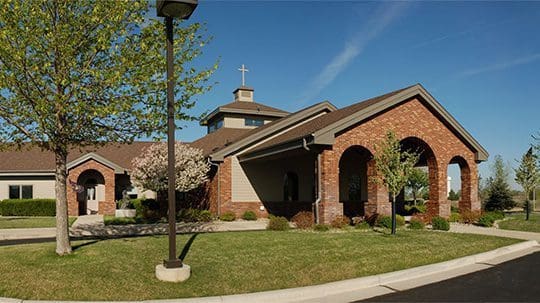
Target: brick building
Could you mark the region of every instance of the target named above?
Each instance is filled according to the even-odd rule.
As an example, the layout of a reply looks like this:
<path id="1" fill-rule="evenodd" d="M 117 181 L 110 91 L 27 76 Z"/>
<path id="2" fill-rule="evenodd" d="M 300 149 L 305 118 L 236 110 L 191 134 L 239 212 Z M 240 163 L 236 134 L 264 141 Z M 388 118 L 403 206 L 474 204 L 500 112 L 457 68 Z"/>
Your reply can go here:
<path id="1" fill-rule="evenodd" d="M 272 214 L 290 216 L 302 210 L 314 211 L 321 223 L 328 223 L 336 216 L 345 214 L 350 217 L 390 212 L 389 196 L 384 187 L 372 181 L 376 173 L 373 157 L 375 144 L 380 142 L 388 131 L 393 130 L 401 141 L 403 148 L 422 151 L 418 166 L 425 167 L 429 173 L 429 189 L 428 212 L 432 215 L 450 216 L 450 204 L 447 198 L 447 165 L 457 163 L 461 170 L 461 192 L 460 209 L 479 210 L 477 164 L 488 159 L 486 151 L 422 86 L 418 84 L 339 109 L 327 101 L 290 113 L 254 101 L 254 89 L 243 86 L 234 91 L 234 101 L 219 107 L 200 122 L 207 128 L 207 135 L 191 143 L 192 147 L 201 148 L 212 164 L 209 181 L 202 189 L 204 195 L 191 195 L 205 201 L 196 201 L 218 215 L 229 210 L 241 215 L 245 210 L 252 210 L 262 217 Z M 72 150 L 68 160 L 68 183 L 80 185 L 85 191 L 75 191 L 73 186 L 68 186 L 69 215 L 93 213 L 114 214 L 115 204 L 125 190 L 133 196 L 151 197 L 153 193 L 132 187 L 129 175 L 132 159 L 151 143 L 137 142 L 130 145 L 110 144 L 103 147 L 84 151 Z M 54 198 L 54 155 L 36 149 L 31 149 L 23 152 L 9 151 L 0 152 L 0 199 L 33 197 Z"/>

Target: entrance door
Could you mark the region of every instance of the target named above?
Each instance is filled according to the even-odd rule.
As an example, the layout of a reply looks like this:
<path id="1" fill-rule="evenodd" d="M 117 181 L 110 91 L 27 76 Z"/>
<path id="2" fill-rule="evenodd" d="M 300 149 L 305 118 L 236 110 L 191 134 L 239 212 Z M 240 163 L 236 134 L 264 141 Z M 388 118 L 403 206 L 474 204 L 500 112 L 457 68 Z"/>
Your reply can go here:
<path id="1" fill-rule="evenodd" d="M 95 181 L 90 179 L 85 186 L 87 214 L 94 214 L 98 213 L 98 203 L 97 192 L 98 188 L 96 183 Z"/>

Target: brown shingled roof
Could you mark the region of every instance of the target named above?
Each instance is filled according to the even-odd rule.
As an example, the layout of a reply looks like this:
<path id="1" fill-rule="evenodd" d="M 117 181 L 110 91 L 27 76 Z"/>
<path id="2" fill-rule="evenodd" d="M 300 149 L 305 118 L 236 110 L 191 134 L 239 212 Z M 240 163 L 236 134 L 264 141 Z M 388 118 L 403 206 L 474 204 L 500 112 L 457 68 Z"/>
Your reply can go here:
<path id="1" fill-rule="evenodd" d="M 55 168 L 55 161 L 54 154 L 49 151 L 42 151 L 39 147 L 34 146 L 18 150 L 14 148 L 10 148 L 0 151 L 0 172 L 6 172 L 43 171 L 52 172 Z M 89 147 L 81 150 L 77 149 L 71 149 L 68 158 L 68 163 L 88 153 L 92 152 L 101 156 L 123 168 L 130 170 L 132 167 L 131 163 L 132 159 L 140 155 L 144 148 L 155 142 L 134 142 L 130 144 L 110 143 L 100 147 L 95 148 Z"/>
<path id="2" fill-rule="evenodd" d="M 252 131 L 256 131 L 259 129 L 250 129 L 224 128 L 224 127 L 210 133 L 199 139 L 189 144 L 192 147 L 198 148 L 202 149 L 205 156 L 207 156 L 216 151 L 227 146 L 242 137 L 246 134 Z"/>
<path id="3" fill-rule="evenodd" d="M 362 110 L 370 106 L 386 99 L 412 87 L 410 86 L 386 94 L 362 101 L 346 107 L 326 114 L 300 126 L 292 129 L 285 133 L 266 142 L 258 147 L 252 152 L 263 150 L 270 147 L 299 139 L 308 136 L 321 129 L 354 113 Z"/>
<path id="4" fill-rule="evenodd" d="M 219 107 L 222 109 L 231 109 L 250 110 L 259 111 L 272 112 L 284 114 L 288 114 L 288 112 L 272 107 L 260 103 L 252 102 L 240 101 L 236 101 Z"/>

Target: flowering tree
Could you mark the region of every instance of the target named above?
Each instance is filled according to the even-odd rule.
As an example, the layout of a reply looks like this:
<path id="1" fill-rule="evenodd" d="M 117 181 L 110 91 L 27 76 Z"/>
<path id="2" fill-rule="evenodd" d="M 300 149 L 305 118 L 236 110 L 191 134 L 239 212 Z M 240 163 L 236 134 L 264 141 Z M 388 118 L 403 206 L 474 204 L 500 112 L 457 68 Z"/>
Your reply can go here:
<path id="1" fill-rule="evenodd" d="M 132 161 L 133 169 L 131 174 L 135 184 L 140 187 L 158 192 L 163 192 L 168 189 L 167 162 L 167 143 L 156 143 L 145 149 L 141 155 Z M 197 188 L 208 179 L 207 174 L 210 168 L 209 164 L 205 160 L 202 150 L 190 147 L 186 144 L 177 142 L 175 145 L 175 154 L 176 190 L 184 192 Z"/>

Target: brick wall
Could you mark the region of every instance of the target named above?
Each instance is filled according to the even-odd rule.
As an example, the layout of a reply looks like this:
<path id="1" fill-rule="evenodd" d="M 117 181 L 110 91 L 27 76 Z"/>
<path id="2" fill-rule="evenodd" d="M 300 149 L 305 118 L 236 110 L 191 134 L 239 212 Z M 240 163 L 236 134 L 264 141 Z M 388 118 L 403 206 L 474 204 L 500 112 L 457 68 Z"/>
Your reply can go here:
<path id="1" fill-rule="evenodd" d="M 115 173 L 113 169 L 102 164 L 94 160 L 89 160 L 69 170 L 67 181 L 67 189 L 68 211 L 69 216 L 79 216 L 79 203 L 77 200 L 77 194 L 68 181 L 78 182 L 78 179 L 81 174 L 88 170 L 96 170 L 103 176 L 105 184 L 105 201 L 99 201 L 98 208 L 99 214 L 114 215 L 116 207 L 115 198 Z"/>

